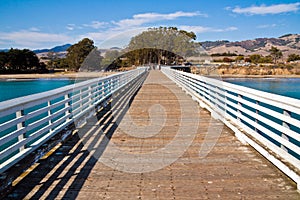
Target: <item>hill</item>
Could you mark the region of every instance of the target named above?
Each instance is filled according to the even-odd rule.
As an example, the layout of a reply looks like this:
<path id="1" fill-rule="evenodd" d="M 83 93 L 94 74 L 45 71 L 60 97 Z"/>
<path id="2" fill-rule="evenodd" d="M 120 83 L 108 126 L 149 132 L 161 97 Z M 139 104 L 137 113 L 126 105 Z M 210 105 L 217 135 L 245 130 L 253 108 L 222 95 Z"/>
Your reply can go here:
<path id="1" fill-rule="evenodd" d="M 60 52 L 62 52 L 67 50 L 71 45 L 72 44 L 64 44 L 66 45 L 57 46 L 50 49 L 41 49 L 33 50 L 36 54 L 40 53 L 51 52 L 57 52 L 55 53 Z"/>
<path id="2" fill-rule="evenodd" d="M 229 52 L 232 53 L 245 55 L 258 54 L 264 55 L 269 55 L 269 50 L 271 46 L 275 46 L 283 52 L 283 56 L 286 57 L 290 54 L 294 53 L 296 54 L 300 54 L 300 34 L 287 34 L 277 38 L 257 38 L 252 40 L 248 40 L 231 42 L 226 40 L 216 41 L 209 41 L 201 42 L 202 46 L 206 49 L 209 54 L 220 54 Z"/>

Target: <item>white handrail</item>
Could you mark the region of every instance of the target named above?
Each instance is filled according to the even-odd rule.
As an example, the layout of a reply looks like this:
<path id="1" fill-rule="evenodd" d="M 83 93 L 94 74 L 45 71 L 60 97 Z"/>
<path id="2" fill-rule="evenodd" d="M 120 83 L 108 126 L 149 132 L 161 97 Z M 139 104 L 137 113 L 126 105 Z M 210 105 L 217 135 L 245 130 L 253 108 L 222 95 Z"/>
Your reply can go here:
<path id="1" fill-rule="evenodd" d="M 206 108 L 215 116 L 235 131 L 239 139 L 251 145 L 274 164 L 295 181 L 298 185 L 298 189 L 300 189 L 300 175 L 299 177 L 300 165 L 300 100 L 257 90 L 225 82 L 215 79 L 188 73 L 172 69 L 169 67 L 163 67 L 162 72 L 175 82 L 198 101 L 202 107 Z"/>
<path id="2" fill-rule="evenodd" d="M 120 89 L 135 79 L 141 77 L 147 70 L 145 66 L 137 69 L 112 75 L 106 77 L 96 78 L 49 91 L 0 102 L 0 174 L 43 144 L 60 131 L 78 120 L 83 121 L 94 113 L 97 105 L 101 103 L 116 91 Z"/>

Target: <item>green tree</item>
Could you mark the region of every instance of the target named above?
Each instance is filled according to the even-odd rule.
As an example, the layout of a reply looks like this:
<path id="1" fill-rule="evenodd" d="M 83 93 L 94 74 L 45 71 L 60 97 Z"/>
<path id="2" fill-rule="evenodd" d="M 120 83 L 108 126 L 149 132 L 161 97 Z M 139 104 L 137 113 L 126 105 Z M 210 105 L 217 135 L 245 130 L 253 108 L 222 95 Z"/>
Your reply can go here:
<path id="1" fill-rule="evenodd" d="M 50 67 L 52 68 L 56 67 L 55 64 L 58 59 L 58 57 L 56 53 L 51 51 L 47 53 L 47 57 L 49 60 L 47 64 L 49 68 Z"/>
<path id="2" fill-rule="evenodd" d="M 102 58 L 102 57 L 97 49 L 98 48 L 94 48 L 88 55 L 84 60 L 82 64 L 81 63 L 80 71 L 98 71 L 102 69 L 100 69 L 100 65 Z"/>
<path id="3" fill-rule="evenodd" d="M 195 56 L 199 53 L 200 43 L 194 41 L 196 37 L 195 33 L 183 30 L 179 30 L 175 27 L 161 27 L 157 28 L 151 28 L 132 38 L 127 48 L 126 47 L 126 52 L 132 51 L 131 55 L 129 55 L 129 62 L 136 65 L 147 64 L 145 63 L 154 62 L 160 64 L 164 64 L 172 62 L 177 60 L 181 57 Z M 134 51 L 139 49 L 141 51 Z M 175 53 L 178 56 L 174 56 Z"/>
<path id="4" fill-rule="evenodd" d="M 259 60 L 259 63 L 272 63 L 272 59 L 273 60 L 271 56 L 269 55 L 264 57 L 263 55 Z"/>
<path id="5" fill-rule="evenodd" d="M 101 67 L 104 68 L 106 68 L 111 64 L 117 60 L 120 55 L 121 57 L 121 52 L 120 52 L 116 50 L 108 50 L 110 51 L 106 51 L 103 59 L 101 63 Z"/>
<path id="6" fill-rule="evenodd" d="M 5 70 L 8 60 L 8 56 L 6 52 L 0 52 L 0 69 L 1 71 Z"/>
<path id="7" fill-rule="evenodd" d="M 281 51 L 277 48 L 273 46 L 272 46 L 270 50 L 269 48 L 270 54 L 270 55 L 273 59 L 275 64 L 276 62 L 277 64 L 278 59 L 280 59 L 283 55 Z"/>
<path id="8" fill-rule="evenodd" d="M 288 56 L 287 61 L 290 62 L 291 61 L 295 61 L 300 60 L 300 55 L 295 54 L 291 54 L 289 55 Z"/>
<path id="9" fill-rule="evenodd" d="M 244 56 L 242 55 L 240 55 L 236 57 L 235 60 L 236 62 L 240 62 L 240 61 L 244 60 Z"/>
<path id="10" fill-rule="evenodd" d="M 28 49 L 18 50 L 20 49 L 15 49 L 11 48 L 8 52 L 1 52 L 0 55 L 0 70 L 3 72 L 17 73 L 28 72 L 41 72 L 46 70 L 44 63 L 40 63 L 38 58 L 34 52 Z"/>
<path id="11" fill-rule="evenodd" d="M 53 67 L 56 68 L 62 68 L 67 69 L 69 68 L 68 64 L 66 60 L 66 58 L 57 58 L 59 59 L 55 59 L 52 64 Z"/>
<path id="12" fill-rule="evenodd" d="M 255 63 L 255 64 L 259 63 L 260 60 L 262 56 L 258 54 L 253 54 L 249 56 L 249 58 L 251 61 L 251 63 Z"/>
<path id="13" fill-rule="evenodd" d="M 15 49 L 11 48 L 7 53 L 8 53 L 8 61 L 7 65 L 8 65 L 10 70 L 15 71 L 21 72 L 22 71 L 29 71 L 34 69 L 35 70 L 39 70 L 41 65 L 38 58 L 34 52 L 28 49 L 18 50 L 20 49 Z"/>
<path id="14" fill-rule="evenodd" d="M 68 65 L 71 70 L 78 70 L 86 57 L 87 57 L 90 52 L 95 48 L 94 43 L 93 41 L 87 38 L 84 38 L 84 39 L 73 45 L 68 48 L 67 51 L 66 61 Z"/>

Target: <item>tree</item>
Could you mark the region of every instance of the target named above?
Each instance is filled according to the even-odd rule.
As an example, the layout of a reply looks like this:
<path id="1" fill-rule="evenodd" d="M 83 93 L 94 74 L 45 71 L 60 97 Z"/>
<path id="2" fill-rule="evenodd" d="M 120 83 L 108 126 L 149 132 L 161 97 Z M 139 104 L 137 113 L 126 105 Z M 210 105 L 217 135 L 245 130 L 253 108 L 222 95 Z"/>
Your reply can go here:
<path id="1" fill-rule="evenodd" d="M 240 61 L 244 60 L 244 56 L 242 55 L 240 55 L 236 57 L 235 60 L 236 62 L 240 62 Z"/>
<path id="2" fill-rule="evenodd" d="M 4 71 L 13 73 L 30 72 L 41 72 L 45 70 L 45 65 L 41 63 L 40 63 L 38 58 L 34 52 L 28 49 L 18 50 L 20 49 L 15 49 L 11 48 L 8 52 L 2 52 L 0 55 L 0 70 L 4 72 Z"/>
<path id="3" fill-rule="evenodd" d="M 272 46 L 270 50 L 269 48 L 270 54 L 270 55 L 273 59 L 275 64 L 276 62 L 277 64 L 277 60 L 281 58 L 283 55 L 281 51 L 277 48 L 273 46 Z"/>
<path id="4" fill-rule="evenodd" d="M 0 52 L 0 69 L 1 71 L 5 69 L 6 67 L 6 65 L 8 61 L 8 56 L 6 52 Z"/>
<path id="5" fill-rule="evenodd" d="M 259 59 L 259 63 L 272 63 L 272 58 L 269 54 L 268 56 L 263 57 L 265 56 L 263 56 Z"/>
<path id="6" fill-rule="evenodd" d="M 295 61 L 300 60 L 300 55 L 295 54 L 291 54 L 289 55 L 288 56 L 287 61 L 290 62 L 291 61 Z"/>
<path id="7" fill-rule="evenodd" d="M 28 49 L 18 50 L 20 49 L 13 49 L 13 48 L 8 51 L 8 65 L 10 70 L 17 71 L 25 71 L 34 69 L 38 70 L 40 67 L 39 59 L 38 58 L 34 52 Z"/>
<path id="8" fill-rule="evenodd" d="M 101 63 L 101 68 L 106 68 L 111 64 L 117 60 L 120 55 L 121 57 L 121 53 L 119 51 L 115 50 L 108 50 L 110 51 L 106 51 L 103 59 Z"/>
<path id="9" fill-rule="evenodd" d="M 47 64 L 49 67 L 54 68 L 55 67 L 55 63 L 57 62 L 54 62 L 58 60 L 58 57 L 56 53 L 52 51 L 51 51 L 47 53 L 47 57 L 49 60 Z"/>
<path id="10" fill-rule="evenodd" d="M 68 48 L 67 51 L 66 61 L 68 65 L 71 70 L 78 70 L 86 57 L 87 57 L 90 52 L 95 48 L 94 43 L 93 41 L 87 38 L 84 38 L 84 39 L 73 45 Z"/>
<path id="11" fill-rule="evenodd" d="M 157 28 L 151 28 L 132 38 L 127 48 L 126 47 L 126 52 L 135 52 L 129 55 L 129 62 L 138 65 L 144 64 L 155 61 L 155 63 L 162 64 L 170 63 L 175 61 L 183 57 L 193 56 L 199 54 L 200 43 L 194 41 L 196 37 L 195 33 L 183 30 L 179 30 L 175 27 L 161 27 Z M 178 56 L 174 56 L 175 53 Z M 134 51 L 139 50 L 141 51 Z"/>
<path id="12" fill-rule="evenodd" d="M 99 71 L 100 69 L 100 65 L 102 58 L 99 51 L 98 52 L 97 48 L 94 48 L 87 56 L 84 60 L 82 64 L 81 63 L 80 71 Z"/>
<path id="13" fill-rule="evenodd" d="M 260 59 L 261 59 L 261 55 L 257 54 L 253 54 L 249 56 L 249 57 L 251 61 L 251 63 L 255 63 L 255 64 L 259 63 Z"/>

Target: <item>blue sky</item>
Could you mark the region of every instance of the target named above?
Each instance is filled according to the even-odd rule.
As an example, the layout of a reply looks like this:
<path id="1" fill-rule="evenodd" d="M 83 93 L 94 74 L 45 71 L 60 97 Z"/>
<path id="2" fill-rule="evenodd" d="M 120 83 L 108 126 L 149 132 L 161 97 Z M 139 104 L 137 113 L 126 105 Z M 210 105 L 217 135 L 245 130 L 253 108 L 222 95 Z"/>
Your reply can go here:
<path id="1" fill-rule="evenodd" d="M 75 43 L 85 37 L 92 39 L 99 48 L 106 48 L 112 46 L 118 46 L 122 47 L 127 44 L 131 37 L 150 27 L 167 26 L 174 26 L 189 31 L 194 31 L 197 35 L 197 41 L 216 40 L 228 40 L 233 41 L 258 38 L 259 37 L 278 37 L 284 34 L 291 33 L 300 33 L 300 1 L 294 0 L 263 0 L 252 1 L 220 0 L 160 0 L 110 0 L 106 1 L 96 0 L 70 0 L 0 0 L 0 49 L 9 48 L 27 48 L 31 49 L 48 48 L 68 43 Z"/>

